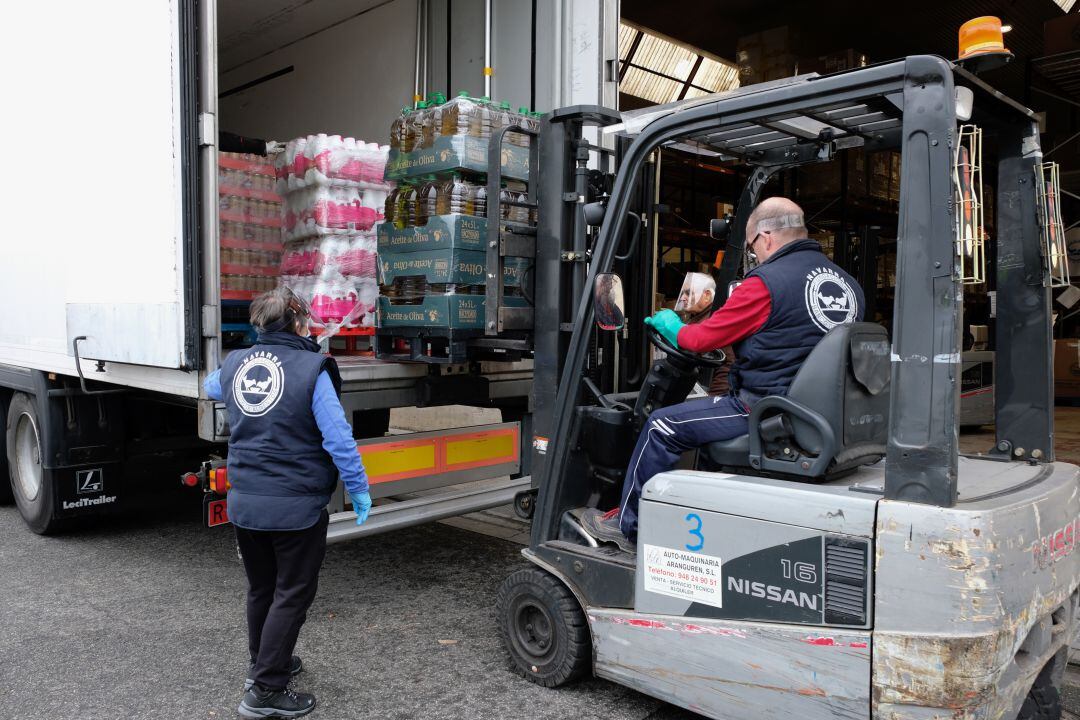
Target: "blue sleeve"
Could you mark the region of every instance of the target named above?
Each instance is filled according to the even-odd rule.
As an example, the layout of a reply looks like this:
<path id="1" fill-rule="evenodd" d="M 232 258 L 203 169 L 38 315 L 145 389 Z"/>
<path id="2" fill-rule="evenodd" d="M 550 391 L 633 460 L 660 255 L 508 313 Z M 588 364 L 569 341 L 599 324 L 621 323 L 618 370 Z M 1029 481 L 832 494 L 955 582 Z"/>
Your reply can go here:
<path id="1" fill-rule="evenodd" d="M 204 381 L 203 386 L 206 393 L 210 399 L 219 401 L 223 399 L 220 381 L 220 376 L 221 370 L 217 369 L 207 376 Z"/>
<path id="2" fill-rule="evenodd" d="M 351 494 L 368 491 L 367 477 L 350 427 L 329 375 L 324 370 L 317 379 L 312 401 L 312 411 L 323 438 L 322 446 L 331 456 L 347 489 Z"/>

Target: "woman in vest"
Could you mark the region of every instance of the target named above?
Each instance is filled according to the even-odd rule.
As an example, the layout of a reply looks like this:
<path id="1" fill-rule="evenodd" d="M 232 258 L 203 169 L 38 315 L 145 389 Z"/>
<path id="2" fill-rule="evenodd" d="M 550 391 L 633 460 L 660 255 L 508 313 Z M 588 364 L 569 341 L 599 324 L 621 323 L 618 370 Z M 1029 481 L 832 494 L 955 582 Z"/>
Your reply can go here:
<path id="1" fill-rule="evenodd" d="M 255 347 L 234 351 L 204 383 L 208 396 L 225 403 L 230 426 L 228 461 L 228 514 L 234 528 L 248 579 L 247 610 L 250 664 L 244 697 L 237 711 L 245 718 L 300 717 L 314 710 L 315 696 L 288 689 L 289 678 L 302 670 L 300 658 L 292 654 L 300 630 L 317 589 L 318 574 L 325 553 L 328 518 L 327 505 L 340 477 L 351 496 L 358 526 L 366 520 L 371 504 L 366 475 L 339 398 L 341 382 L 335 361 L 310 338 L 308 307 L 287 288 L 281 287 L 255 298 L 250 309 L 251 324 L 260 332 Z"/>

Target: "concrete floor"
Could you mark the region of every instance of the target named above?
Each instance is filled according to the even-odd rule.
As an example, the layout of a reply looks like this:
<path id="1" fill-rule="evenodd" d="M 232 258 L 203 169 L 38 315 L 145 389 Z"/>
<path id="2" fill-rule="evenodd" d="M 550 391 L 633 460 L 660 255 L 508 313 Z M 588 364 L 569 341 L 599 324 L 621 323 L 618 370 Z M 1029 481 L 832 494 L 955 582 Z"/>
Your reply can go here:
<path id="1" fill-rule="evenodd" d="M 205 530 L 198 522 L 198 506 L 180 501 L 149 513 L 59 538 L 39 538 L 26 530 L 13 507 L 0 508 L 0 604 L 6 609 L 0 628 L 0 698 L 4 718 L 233 718 L 244 670 L 243 577 L 228 529 Z M 557 691 L 542 690 L 508 672 L 494 626 L 493 595 L 500 580 L 521 563 L 519 549 L 527 540 L 527 526 L 504 507 L 444 522 L 335 546 L 329 549 L 318 597 L 298 646 L 308 668 L 295 685 L 319 695 L 317 718 L 610 718 L 614 720 L 693 720 L 694 715 L 604 681 L 594 680 Z M 1080 464 L 1080 408 L 1059 408 L 1056 414 L 1057 459 Z M 1080 719 L 1080 667 L 1072 666 L 1063 691 L 1066 717 Z M 961 447 L 968 452 L 986 451 L 995 440 L 991 431 L 962 434 Z M 452 420 L 435 416 L 398 419 L 415 430 Z"/>
<path id="2" fill-rule="evenodd" d="M 1057 460 L 1080 465 L 1080 407 L 1056 407 L 1055 412 L 1055 451 Z M 990 426 L 974 432 L 962 432 L 960 439 L 961 451 L 970 453 L 986 452 L 992 448 L 995 441 L 994 428 Z"/>

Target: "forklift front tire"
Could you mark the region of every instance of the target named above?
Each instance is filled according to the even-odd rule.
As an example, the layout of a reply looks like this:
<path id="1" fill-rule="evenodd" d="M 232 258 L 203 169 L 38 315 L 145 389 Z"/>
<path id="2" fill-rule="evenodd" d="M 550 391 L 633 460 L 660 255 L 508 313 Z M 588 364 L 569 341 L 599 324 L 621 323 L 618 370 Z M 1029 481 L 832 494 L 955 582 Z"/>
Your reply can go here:
<path id="1" fill-rule="evenodd" d="M 557 687 L 591 674 L 591 643 L 585 615 L 573 594 L 559 579 L 538 568 L 532 567 L 517 571 L 506 579 L 499 590 L 496 607 L 500 634 L 510 656 L 511 669 L 533 682 L 546 687 Z"/>

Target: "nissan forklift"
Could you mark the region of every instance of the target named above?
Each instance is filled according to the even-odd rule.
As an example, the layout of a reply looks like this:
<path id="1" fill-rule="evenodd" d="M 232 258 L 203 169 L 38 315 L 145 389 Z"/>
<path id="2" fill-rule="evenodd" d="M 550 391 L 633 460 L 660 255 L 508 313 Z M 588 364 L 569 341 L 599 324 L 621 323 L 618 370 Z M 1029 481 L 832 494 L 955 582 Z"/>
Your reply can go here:
<path id="1" fill-rule="evenodd" d="M 1036 118 L 963 67 L 934 56 L 914 56 L 832 75 L 806 75 L 651 109 L 632 118 L 601 107 L 568 107 L 547 115 L 540 129 L 536 282 L 534 418 L 532 445 L 535 490 L 517 501 L 534 515 L 527 567 L 507 577 L 498 594 L 498 623 L 514 669 L 535 683 L 553 688 L 593 674 L 712 718 L 1059 718 L 1059 689 L 1076 626 L 1080 561 L 1080 470 L 1054 460 L 1050 288 L 1067 280 L 1053 166 L 1043 161 Z M 746 219 L 770 177 L 782 170 L 831 160 L 841 153 L 896 149 L 902 153 L 895 305 L 891 337 L 882 326 L 865 322 L 836 326 L 812 351 L 785 396 L 767 397 L 752 407 L 747 435 L 698 449 L 694 467 L 658 474 L 643 487 L 636 552 L 593 537 L 579 519 L 586 508 L 616 508 L 628 460 L 649 411 L 683 401 L 719 358 L 672 347 L 641 323 L 651 311 L 654 249 L 637 203 L 649 191 L 654 151 L 674 146 L 745 165 L 749 173 L 726 238 L 716 284 L 722 292 L 743 264 Z M 984 454 L 966 456 L 957 450 L 963 287 L 981 281 L 984 266 L 992 268 L 997 295 L 995 445 Z M 996 233 L 988 239 L 979 223 L 982 161 L 996 168 Z M 588 170 L 590 156 L 610 157 L 596 135 L 625 136 L 611 186 Z"/>

